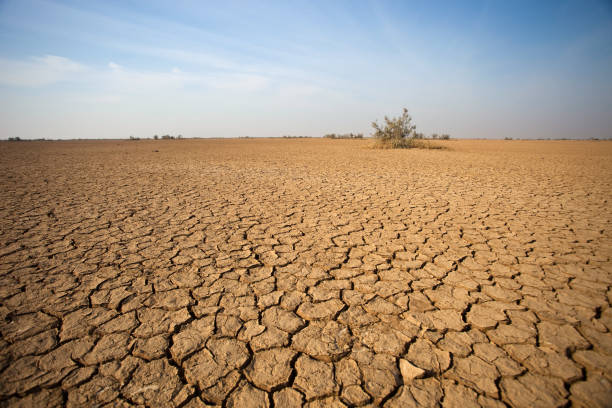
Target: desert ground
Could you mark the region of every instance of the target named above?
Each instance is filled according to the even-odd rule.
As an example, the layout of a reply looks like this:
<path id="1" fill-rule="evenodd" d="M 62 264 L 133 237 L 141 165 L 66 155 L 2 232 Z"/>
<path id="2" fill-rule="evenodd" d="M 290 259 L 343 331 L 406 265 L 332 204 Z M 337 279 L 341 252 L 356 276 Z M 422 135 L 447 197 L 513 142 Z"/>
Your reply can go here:
<path id="1" fill-rule="evenodd" d="M 275 139 L 208 140 L 16 142 L 0 142 L 0 407 L 120 407 L 135 406 L 192 408 L 213 405 L 230 407 L 357 406 L 412 407 L 612 407 L 612 141 L 505 141 L 459 140 L 439 142 L 446 150 L 372 150 L 370 140 Z"/>

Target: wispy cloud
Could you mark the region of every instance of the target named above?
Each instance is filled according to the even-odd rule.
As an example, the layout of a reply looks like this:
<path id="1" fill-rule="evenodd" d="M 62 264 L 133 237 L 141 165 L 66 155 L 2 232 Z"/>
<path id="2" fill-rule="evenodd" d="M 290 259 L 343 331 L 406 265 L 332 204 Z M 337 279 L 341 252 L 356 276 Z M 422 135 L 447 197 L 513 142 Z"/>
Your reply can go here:
<path id="1" fill-rule="evenodd" d="M 175 67 L 168 71 L 146 71 L 129 68 L 112 61 L 108 63 L 106 68 L 102 67 L 89 66 L 64 57 L 52 55 L 47 55 L 40 57 L 32 57 L 25 60 L 18 60 L 0 59 L 0 84 L 15 87 L 43 87 L 62 82 L 74 82 L 83 83 L 109 91 L 123 93 L 146 91 L 152 92 L 171 89 L 179 89 L 189 87 L 234 90 L 244 92 L 254 92 L 266 88 L 270 83 L 270 78 L 264 75 L 250 73 L 232 72 L 197 73 L 184 71 Z"/>
<path id="2" fill-rule="evenodd" d="M 33 31 L 45 36 L 61 38 L 71 43 L 74 30 L 79 29 L 79 40 L 96 50 L 104 49 L 114 59 L 123 54 L 137 61 L 147 61 L 151 69 L 161 69 L 180 64 L 182 71 L 196 73 L 200 76 L 207 76 L 201 81 L 215 88 L 236 88 L 236 84 L 245 83 L 247 90 L 260 89 L 273 78 L 279 82 L 330 89 L 350 89 L 353 85 L 350 79 L 337 75 L 339 68 L 333 64 L 347 64 L 344 55 L 330 55 L 305 41 L 296 41 L 289 37 L 273 35 L 274 42 L 261 41 L 259 32 L 248 34 L 243 30 L 216 30 L 184 20 L 153 15 L 145 9 L 119 6 L 106 4 L 102 7 L 77 6 L 45 0 L 34 0 L 32 5 L 50 18 L 42 21 L 23 11 L 18 19 L 8 19 L 0 17 L 0 23 L 23 30 Z M 252 16 L 231 5 L 227 7 L 206 7 L 206 19 L 212 13 L 217 13 L 230 24 L 236 19 L 252 25 Z M 108 64 L 109 68 L 116 70 L 128 68 Z M 112 34 L 116 32 L 124 33 L 120 41 Z M 266 7 L 266 11 L 273 12 L 276 8 Z M 14 9 L 23 9 L 15 4 L 11 3 Z M 178 9 L 191 7 L 177 5 Z M 338 42 L 334 49 L 342 48 Z M 112 64 L 121 65 L 115 59 Z M 331 37 L 326 37 L 326 41 L 332 41 Z M 270 21 L 274 16 L 266 16 Z"/>
<path id="3" fill-rule="evenodd" d="M 83 74 L 88 70 L 87 67 L 73 60 L 59 56 L 51 55 L 47 55 L 40 57 L 33 57 L 23 60 L 0 59 L 0 84 L 10 86 L 35 87 L 47 85 L 74 79 L 76 75 Z"/>

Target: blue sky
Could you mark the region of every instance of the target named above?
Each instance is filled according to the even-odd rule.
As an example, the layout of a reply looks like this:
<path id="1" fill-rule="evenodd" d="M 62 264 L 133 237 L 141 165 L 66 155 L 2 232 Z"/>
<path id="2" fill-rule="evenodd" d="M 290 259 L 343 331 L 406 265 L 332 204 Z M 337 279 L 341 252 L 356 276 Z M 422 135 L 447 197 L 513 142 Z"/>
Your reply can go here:
<path id="1" fill-rule="evenodd" d="M 181 134 L 187 137 L 215 137 L 305 135 L 320 136 L 326 133 L 371 132 L 370 122 L 386 115 L 398 116 L 404 106 L 410 110 L 419 131 L 445 133 L 464 138 L 547 137 L 587 138 L 612 136 L 612 4 L 608 1 L 257 1 L 246 2 L 158 1 L 58 1 L 0 0 L 0 138 L 102 138 L 149 137 L 155 134 Z"/>

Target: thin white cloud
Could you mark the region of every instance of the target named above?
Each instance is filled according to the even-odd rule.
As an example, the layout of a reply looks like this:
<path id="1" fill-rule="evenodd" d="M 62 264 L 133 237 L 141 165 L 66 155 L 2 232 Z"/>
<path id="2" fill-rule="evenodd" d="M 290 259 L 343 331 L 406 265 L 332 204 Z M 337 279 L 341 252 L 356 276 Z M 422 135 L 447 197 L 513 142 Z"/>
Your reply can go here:
<path id="1" fill-rule="evenodd" d="M 86 71 L 86 66 L 67 58 L 53 55 L 46 55 L 41 57 L 32 57 L 26 60 L 16 60 L 0 58 L 0 84 L 10 86 L 33 87 L 42 86 L 73 79 L 75 75 Z"/>
<path id="2" fill-rule="evenodd" d="M 183 71 L 177 68 L 167 71 L 141 71 L 122 67 L 123 68 L 110 71 L 96 72 L 96 78 L 103 87 L 122 94 L 154 92 L 158 93 L 173 90 L 195 90 L 205 88 L 210 89 L 240 91 L 245 92 L 253 92 L 264 89 L 270 82 L 267 77 L 260 75 L 226 73 L 204 74 Z"/>
<path id="3" fill-rule="evenodd" d="M 256 60 L 247 62 L 239 60 L 239 58 L 227 56 L 222 52 L 217 53 L 191 50 L 142 46 L 138 44 L 123 43 L 112 46 L 125 52 L 153 57 L 167 62 L 178 63 L 196 67 L 204 72 L 215 72 L 230 73 L 234 75 L 255 75 L 282 80 L 293 81 L 299 83 L 316 81 L 320 86 L 337 87 L 340 80 L 327 73 L 319 71 L 313 74 L 312 69 L 301 67 L 297 64 L 287 64 Z"/>
<path id="4" fill-rule="evenodd" d="M 203 52 L 193 52 L 185 50 L 164 48 L 159 48 L 136 46 L 121 45 L 117 48 L 125 49 L 145 55 L 153 56 L 154 57 L 171 61 L 179 61 L 196 64 L 204 67 L 208 67 L 213 69 L 232 70 L 239 70 L 244 69 L 244 65 L 226 58 L 214 54 Z"/>
<path id="5" fill-rule="evenodd" d="M 25 60 L 18 60 L 0 59 L 0 84 L 18 87 L 40 87 L 62 82 L 68 82 L 89 83 L 93 92 L 97 90 L 122 94 L 133 92 L 158 92 L 172 89 L 203 88 L 249 92 L 254 92 L 266 88 L 270 83 L 270 78 L 264 75 L 256 74 L 230 72 L 204 73 L 185 72 L 176 67 L 169 71 L 147 71 L 131 69 L 120 65 L 112 61 L 107 64 L 107 69 L 85 65 L 67 58 L 53 55 L 46 55 L 41 57 L 32 57 Z"/>
<path id="6" fill-rule="evenodd" d="M 220 74 L 212 76 L 207 76 L 204 81 L 207 85 L 213 88 L 240 91 L 252 92 L 264 89 L 270 82 L 269 78 L 261 75 L 251 74 Z"/>
<path id="7" fill-rule="evenodd" d="M 309 84 L 293 83 L 289 83 L 281 86 L 278 90 L 278 94 L 283 97 L 310 97 L 314 95 L 319 94 L 325 91 L 324 89 L 318 86 Z M 333 92 L 328 90 L 327 93 Z"/>

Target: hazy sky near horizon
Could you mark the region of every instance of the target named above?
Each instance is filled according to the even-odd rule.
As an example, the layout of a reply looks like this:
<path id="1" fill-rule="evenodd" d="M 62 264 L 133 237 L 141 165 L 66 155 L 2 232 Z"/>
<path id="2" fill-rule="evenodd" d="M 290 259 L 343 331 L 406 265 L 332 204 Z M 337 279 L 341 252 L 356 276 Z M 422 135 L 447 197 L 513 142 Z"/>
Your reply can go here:
<path id="1" fill-rule="evenodd" d="M 221 137 L 301 135 L 321 136 L 326 133 L 371 132 L 370 122 L 386 115 L 397 116 L 403 107 L 408 108 L 420 132 L 450 133 L 452 137 L 501 138 L 569 138 L 612 137 L 612 3 L 608 1 L 265 1 L 60 1 L 0 0 L 0 138 L 103 138 L 150 137 L 154 134 L 181 134 L 186 137 Z"/>

